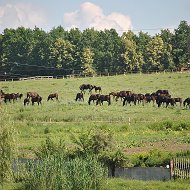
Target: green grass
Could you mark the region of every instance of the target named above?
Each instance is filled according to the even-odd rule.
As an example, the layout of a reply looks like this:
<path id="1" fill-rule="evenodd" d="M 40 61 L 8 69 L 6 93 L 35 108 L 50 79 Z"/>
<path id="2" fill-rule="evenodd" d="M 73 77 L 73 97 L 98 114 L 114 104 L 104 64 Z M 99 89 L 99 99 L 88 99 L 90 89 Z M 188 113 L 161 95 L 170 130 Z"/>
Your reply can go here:
<path id="1" fill-rule="evenodd" d="M 112 190 L 190 190 L 190 185 L 189 187 L 190 182 L 189 180 L 177 181 L 168 181 L 164 182 L 160 181 L 147 181 L 133 180 L 114 178 L 116 179 L 110 179 L 108 180 L 107 189 Z"/>
<path id="2" fill-rule="evenodd" d="M 103 190 L 190 190 L 189 183 L 190 185 L 190 181 L 188 180 L 167 181 L 164 182 L 160 181 L 149 181 L 133 180 L 118 178 L 110 178 L 107 180 L 107 184 L 102 187 Z M 15 184 L 5 184 L 5 188 L 3 189 L 10 190 L 25 190 L 22 185 L 18 183 L 13 183 Z"/>
<path id="3" fill-rule="evenodd" d="M 63 138 L 70 147 L 70 135 L 73 134 L 77 136 L 83 129 L 84 131 L 98 128 L 108 130 L 114 137 L 116 144 L 124 150 L 135 147 L 146 147 L 147 143 L 166 142 L 171 141 L 179 145 L 183 144 L 190 145 L 190 137 L 189 128 L 181 129 L 177 124 L 184 123 L 187 125 L 190 120 L 190 110 L 179 106 L 173 108 L 169 108 L 153 106 L 152 103 L 144 106 L 140 105 L 122 106 L 122 101 L 114 102 L 113 100 L 109 107 L 105 102 L 103 106 L 97 106 L 93 104 L 89 106 L 87 102 L 89 95 L 87 91 L 85 94 L 85 102 L 75 102 L 75 95 L 79 90 L 79 86 L 84 83 L 88 83 L 101 86 L 104 94 L 107 94 L 112 91 L 130 90 L 136 93 L 149 93 L 154 92 L 159 89 L 167 89 L 173 97 L 182 97 L 183 99 L 190 96 L 190 90 L 189 85 L 190 77 L 190 73 L 159 73 L 157 74 L 137 74 L 103 77 L 81 78 L 38 80 L 7 82 L 0 82 L 0 89 L 8 93 L 15 92 L 23 93 L 25 98 L 27 91 L 36 91 L 43 97 L 42 106 L 32 105 L 24 107 L 23 100 L 19 100 L 13 104 L 1 104 L 0 111 L 6 114 L 6 118 L 14 122 L 14 125 L 18 132 L 19 143 L 19 151 L 21 156 L 31 156 L 31 150 L 39 146 L 44 139 L 48 136 L 56 140 Z M 59 102 L 53 101 L 47 102 L 47 96 L 56 91 L 59 95 Z M 168 129 L 156 127 L 162 125 L 165 121 L 172 123 L 173 128 Z M 179 130 L 176 130 L 178 126 Z"/>

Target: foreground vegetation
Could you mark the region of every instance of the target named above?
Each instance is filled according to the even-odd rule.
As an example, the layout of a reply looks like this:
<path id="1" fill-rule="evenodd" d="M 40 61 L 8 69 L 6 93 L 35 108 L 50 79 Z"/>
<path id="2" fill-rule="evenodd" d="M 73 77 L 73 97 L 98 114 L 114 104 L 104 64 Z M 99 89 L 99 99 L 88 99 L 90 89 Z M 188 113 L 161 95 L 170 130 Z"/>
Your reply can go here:
<path id="1" fill-rule="evenodd" d="M 160 181 L 147 181 L 133 180 L 121 179 L 115 178 L 113 179 L 108 179 L 106 185 L 105 183 L 101 190 L 172 190 L 188 190 L 190 189 L 189 184 L 190 182 L 187 180 L 169 181 L 164 182 Z M 6 190 L 24 190 L 21 184 L 17 183 L 18 184 L 6 184 Z"/>

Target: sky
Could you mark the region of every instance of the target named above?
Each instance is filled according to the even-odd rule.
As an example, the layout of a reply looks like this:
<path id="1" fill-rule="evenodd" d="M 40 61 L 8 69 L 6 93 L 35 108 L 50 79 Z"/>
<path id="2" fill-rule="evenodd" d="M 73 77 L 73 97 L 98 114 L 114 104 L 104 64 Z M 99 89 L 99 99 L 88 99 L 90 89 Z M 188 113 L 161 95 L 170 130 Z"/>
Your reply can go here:
<path id="1" fill-rule="evenodd" d="M 172 30 L 176 29 L 181 21 L 184 20 L 190 24 L 190 0 L 87 0 L 89 1 L 81 0 L 0 0 L 0 33 L 3 33 L 5 28 L 16 28 L 20 26 L 33 29 L 35 26 L 41 28 L 46 31 L 49 31 L 55 27 L 62 25 L 66 30 L 73 28 L 78 28 L 82 31 L 87 28 L 91 28 L 93 27 L 97 30 L 101 30 L 113 28 L 120 34 L 126 31 L 131 30 L 135 32 L 143 31 L 153 35 L 160 32 L 161 29 L 168 29 Z"/>

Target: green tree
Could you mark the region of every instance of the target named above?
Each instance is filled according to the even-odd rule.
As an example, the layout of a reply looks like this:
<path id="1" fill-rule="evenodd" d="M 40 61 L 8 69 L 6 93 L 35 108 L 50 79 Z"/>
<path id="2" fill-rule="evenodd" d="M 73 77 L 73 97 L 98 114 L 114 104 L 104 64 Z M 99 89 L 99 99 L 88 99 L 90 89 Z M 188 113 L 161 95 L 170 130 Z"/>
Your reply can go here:
<path id="1" fill-rule="evenodd" d="M 145 66 L 146 70 L 163 70 L 162 60 L 164 55 L 164 43 L 162 39 L 158 34 L 157 36 L 153 37 L 151 41 L 148 43 L 147 48 L 147 62 Z"/>
<path id="2" fill-rule="evenodd" d="M 83 52 L 82 53 L 81 59 L 82 65 L 82 67 L 81 67 L 83 71 L 82 70 L 83 74 L 88 75 L 95 75 L 95 72 L 96 74 L 94 67 L 93 69 L 93 64 L 94 58 L 93 60 L 94 54 L 90 48 L 84 48 Z"/>
<path id="3" fill-rule="evenodd" d="M 122 54 L 121 55 L 123 61 L 124 67 L 124 71 L 137 71 L 141 70 L 142 66 L 142 65 L 144 62 L 143 57 L 140 51 L 137 50 L 137 45 L 135 39 L 135 34 L 131 31 L 128 32 L 123 34 L 122 37 L 123 44 L 124 50 Z"/>
<path id="4" fill-rule="evenodd" d="M 62 69 L 63 72 L 66 73 L 70 74 L 73 69 L 74 71 L 74 67 L 73 66 L 75 61 L 75 55 L 76 51 L 75 50 L 75 46 L 73 45 L 68 41 L 61 38 L 57 38 L 54 42 L 50 47 L 50 65 L 58 69 Z"/>
<path id="5" fill-rule="evenodd" d="M 162 39 L 164 43 L 164 53 L 162 57 L 161 63 L 162 63 L 164 69 L 175 69 L 174 60 L 173 61 L 173 56 L 172 52 L 173 54 L 172 40 L 173 34 L 167 29 L 165 30 L 161 30 L 161 32 L 160 36 Z"/>
<path id="6" fill-rule="evenodd" d="M 172 41 L 173 46 L 173 50 L 174 62 L 177 68 L 184 67 L 188 67 L 189 55 L 188 49 L 190 37 L 190 27 L 186 21 L 181 21 L 177 29 L 175 29 L 175 32 Z"/>
<path id="7" fill-rule="evenodd" d="M 2 43 L 4 59 L 6 59 L 7 64 L 7 68 L 11 68 L 11 72 L 15 72 L 20 69 L 21 69 L 23 64 L 28 64 L 30 59 L 30 55 L 32 51 L 34 43 L 33 37 L 33 33 L 31 29 L 27 29 L 23 27 L 20 27 L 16 29 L 5 29 L 4 32 Z M 16 64 L 13 63 L 18 63 Z"/>

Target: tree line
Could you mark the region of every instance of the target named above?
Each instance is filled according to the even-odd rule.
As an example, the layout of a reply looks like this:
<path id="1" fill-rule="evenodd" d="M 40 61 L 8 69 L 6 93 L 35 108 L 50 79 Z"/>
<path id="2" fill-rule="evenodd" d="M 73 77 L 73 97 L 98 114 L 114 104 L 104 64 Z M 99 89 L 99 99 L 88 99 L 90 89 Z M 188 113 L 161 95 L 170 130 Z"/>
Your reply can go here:
<path id="1" fill-rule="evenodd" d="M 128 72 L 143 72 L 161 70 L 174 70 L 183 67 L 188 67 L 190 60 L 190 25 L 188 25 L 187 21 L 181 21 L 177 29 L 171 32 L 170 30 L 166 29 L 162 30 L 154 36 L 152 36 L 142 31 L 136 34 L 132 31 L 123 32 L 121 36 L 117 33 L 115 29 L 106 29 L 103 31 L 98 31 L 93 28 L 88 28 L 81 32 L 78 28 L 74 28 L 67 32 L 61 25 L 47 32 L 37 27 L 33 29 L 21 27 L 14 29 L 10 29 L 6 28 L 2 34 L 0 34 L 0 75 L 20 75 L 24 76 L 47 75 L 65 75 L 69 74 L 96 75 L 97 73 Z"/>

